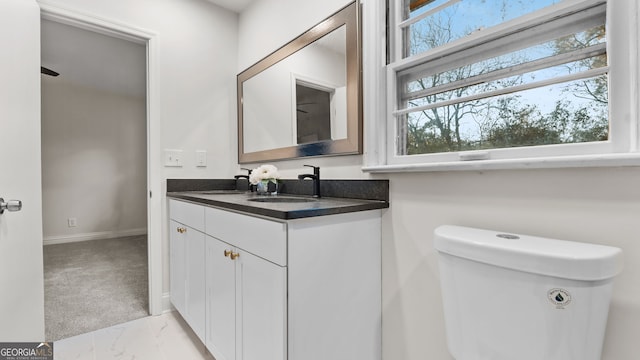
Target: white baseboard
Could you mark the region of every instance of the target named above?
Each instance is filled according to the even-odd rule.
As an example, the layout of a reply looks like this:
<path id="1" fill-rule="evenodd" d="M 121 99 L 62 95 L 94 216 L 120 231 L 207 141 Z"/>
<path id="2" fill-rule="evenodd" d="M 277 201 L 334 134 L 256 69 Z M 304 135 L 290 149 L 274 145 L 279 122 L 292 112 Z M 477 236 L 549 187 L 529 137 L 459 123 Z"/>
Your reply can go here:
<path id="1" fill-rule="evenodd" d="M 162 294 L 162 313 L 166 313 L 168 312 L 175 311 L 175 309 L 172 304 L 170 298 L 170 293 L 168 292 Z"/>
<path id="2" fill-rule="evenodd" d="M 43 245 L 49 245 L 94 240 L 111 239 L 120 237 L 144 235 L 147 234 L 147 228 L 139 228 L 137 229 L 121 230 L 87 233 L 67 235 L 57 236 L 48 236 L 43 238 Z"/>

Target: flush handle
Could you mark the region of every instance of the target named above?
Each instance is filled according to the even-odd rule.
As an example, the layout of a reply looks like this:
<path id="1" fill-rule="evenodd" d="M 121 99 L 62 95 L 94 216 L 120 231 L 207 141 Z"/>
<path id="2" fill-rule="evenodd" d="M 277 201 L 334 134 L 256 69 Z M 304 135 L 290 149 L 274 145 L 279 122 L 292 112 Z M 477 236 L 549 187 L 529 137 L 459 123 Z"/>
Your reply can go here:
<path id="1" fill-rule="evenodd" d="M 22 202 L 19 200 L 10 200 L 6 202 L 5 202 L 3 198 L 0 198 L 0 214 L 3 214 L 5 210 L 7 210 L 11 212 L 20 211 L 22 208 Z"/>

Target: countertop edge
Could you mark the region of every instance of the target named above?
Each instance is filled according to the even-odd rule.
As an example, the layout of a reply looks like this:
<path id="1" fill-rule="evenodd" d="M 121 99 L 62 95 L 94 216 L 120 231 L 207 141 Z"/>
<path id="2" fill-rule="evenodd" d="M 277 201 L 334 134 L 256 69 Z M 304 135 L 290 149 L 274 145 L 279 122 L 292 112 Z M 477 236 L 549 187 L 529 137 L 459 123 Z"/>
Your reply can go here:
<path id="1" fill-rule="evenodd" d="M 352 199 L 334 198 L 337 200 L 348 201 L 352 200 L 355 204 L 347 206 L 306 209 L 302 210 L 294 210 L 288 211 L 271 209 L 225 201 L 221 201 L 213 199 L 205 199 L 180 192 L 179 193 L 167 192 L 166 195 L 169 198 L 184 200 L 194 203 L 250 214 L 258 215 L 281 220 L 290 220 L 347 213 L 389 208 L 389 202 L 374 200 L 356 200 Z"/>

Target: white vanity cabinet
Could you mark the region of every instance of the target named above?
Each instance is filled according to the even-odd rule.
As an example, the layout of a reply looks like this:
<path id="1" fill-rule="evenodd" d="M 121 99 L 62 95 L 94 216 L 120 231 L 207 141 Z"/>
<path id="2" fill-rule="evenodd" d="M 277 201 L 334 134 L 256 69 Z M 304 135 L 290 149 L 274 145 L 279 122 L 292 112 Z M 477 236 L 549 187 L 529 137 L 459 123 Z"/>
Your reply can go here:
<path id="1" fill-rule="evenodd" d="M 311 360 L 344 359 L 381 360 L 381 209 L 288 220 L 277 220 L 203 205 L 205 241 L 206 325 L 204 343 L 217 360 Z M 172 241 L 171 259 L 179 255 L 179 245 L 175 255 Z M 172 286 L 172 300 L 178 309 L 179 296 L 174 298 Z M 170 203 L 181 202 L 171 199 Z"/>
<path id="2" fill-rule="evenodd" d="M 206 345 L 217 360 L 241 360 L 286 359 L 286 266 L 286 224 L 243 215 L 213 208 L 205 208 L 207 240 L 207 338 Z"/>
<path id="3" fill-rule="evenodd" d="M 176 201 L 170 201 L 170 273 L 171 301 L 200 339 L 205 342 L 205 244 L 204 223 L 204 208 L 199 205 Z"/>
<path id="4" fill-rule="evenodd" d="M 186 314 L 186 242 L 184 232 L 187 228 L 181 224 L 173 220 L 170 220 L 170 283 L 171 291 L 170 293 L 171 301 L 177 311 L 184 315 Z"/>
<path id="5" fill-rule="evenodd" d="M 207 296 L 206 339 L 205 343 L 207 347 L 217 360 L 236 360 L 236 355 L 236 262 L 231 259 L 229 252 L 234 251 L 230 245 L 209 236 L 206 241 L 206 284 Z"/>

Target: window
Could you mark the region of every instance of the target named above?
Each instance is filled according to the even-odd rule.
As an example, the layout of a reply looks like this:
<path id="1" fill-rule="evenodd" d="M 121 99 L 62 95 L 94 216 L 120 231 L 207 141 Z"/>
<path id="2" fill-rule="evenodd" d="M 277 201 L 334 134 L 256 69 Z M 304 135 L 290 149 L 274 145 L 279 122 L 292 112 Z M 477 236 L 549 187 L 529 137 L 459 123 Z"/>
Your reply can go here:
<path id="1" fill-rule="evenodd" d="M 384 130 L 377 147 L 383 149 L 368 163 L 369 167 L 410 164 L 424 165 L 448 163 L 454 167 L 466 161 L 479 161 L 483 163 L 517 163 L 573 157 L 631 154 L 637 164 L 637 125 L 636 60 L 638 30 L 633 14 L 638 12 L 635 2 L 595 0 L 389 0 L 387 8 L 367 9 L 371 2 L 365 2 L 365 23 L 387 19 L 387 64 L 383 64 L 386 85 L 381 81 L 385 91 L 365 97 L 365 111 L 383 113 L 376 128 Z M 365 29 L 365 57 L 375 58 L 369 51 L 381 51 L 370 27 Z M 384 109 L 366 105 L 377 96 L 387 99 Z M 376 74 L 370 70 L 364 81 L 372 80 Z"/>

